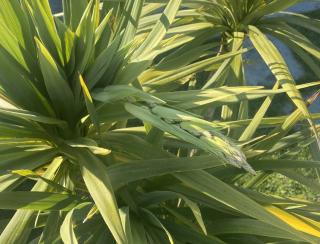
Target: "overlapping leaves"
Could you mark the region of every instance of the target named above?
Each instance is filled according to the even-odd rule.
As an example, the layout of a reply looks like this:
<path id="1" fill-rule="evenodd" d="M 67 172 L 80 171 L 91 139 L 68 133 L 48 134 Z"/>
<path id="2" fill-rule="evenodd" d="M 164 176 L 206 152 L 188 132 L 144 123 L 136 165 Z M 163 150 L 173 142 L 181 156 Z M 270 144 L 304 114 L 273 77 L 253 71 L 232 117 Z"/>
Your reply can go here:
<path id="1" fill-rule="evenodd" d="M 311 187 L 316 186 L 296 176 L 292 170 L 300 167 L 319 168 L 319 161 L 275 160 L 271 156 L 313 141 L 314 134 L 318 129 L 312 121 L 319 118 L 319 114 L 310 114 L 307 108 L 317 96 L 304 102 L 299 90 L 320 85 L 316 82 L 296 86 L 283 58 L 263 32 L 272 33 L 318 58 L 318 50 L 313 44 L 286 24 L 274 24 L 281 16 L 265 19 L 264 15 L 283 10 L 299 1 L 287 3 L 280 1 L 132 1 L 101 1 L 97 0 L 63 1 L 63 14 L 53 17 L 48 1 L 18 1 L 0 0 L 0 99 L 0 210 L 17 209 L 14 215 L 0 220 L 0 243 L 151 243 L 227 243 L 231 241 L 293 241 L 316 243 L 320 236 L 319 219 L 314 213 L 319 204 L 291 199 L 275 199 L 233 184 L 238 177 L 251 173 L 258 179 L 265 171 L 279 172 Z M 244 39 L 248 36 L 278 81 L 272 90 L 247 86 L 243 69 L 242 54 L 250 50 L 243 48 Z M 265 118 L 273 97 L 286 92 L 298 108 L 290 117 Z M 298 15 L 283 13 L 288 19 L 288 25 L 302 19 L 301 26 L 318 22 Z M 252 120 L 248 116 L 249 102 L 266 99 Z M 304 118 L 310 120 L 313 130 L 304 125 L 303 131 L 290 134 L 290 130 Z M 209 79 L 202 84 L 194 77 L 201 72 L 210 72 Z M 220 41 L 211 41 L 222 32 L 227 45 L 217 50 Z M 222 114 L 214 118 L 214 110 L 221 108 Z M 266 128 L 273 128 L 266 134 L 258 134 Z"/>

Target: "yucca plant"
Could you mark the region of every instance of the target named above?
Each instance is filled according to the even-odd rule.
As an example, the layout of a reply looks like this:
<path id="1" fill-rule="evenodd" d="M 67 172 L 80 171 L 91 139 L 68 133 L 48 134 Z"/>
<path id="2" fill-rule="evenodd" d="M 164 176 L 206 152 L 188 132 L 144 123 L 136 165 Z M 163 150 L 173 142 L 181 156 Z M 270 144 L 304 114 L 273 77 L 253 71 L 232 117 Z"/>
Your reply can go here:
<path id="1" fill-rule="evenodd" d="M 308 2 L 300 0 L 294 1 L 270 0 L 236 1 L 232 0 L 200 1 L 184 1 L 182 9 L 178 12 L 176 20 L 170 32 L 175 33 L 192 33 L 198 36 L 176 52 L 176 56 L 187 51 L 189 55 L 195 52 L 199 53 L 202 59 L 210 58 L 214 55 L 219 55 L 247 47 L 253 52 L 258 52 L 275 79 L 267 82 L 269 86 L 273 83 L 273 89 L 276 90 L 282 87 L 287 90 L 287 94 L 306 119 L 313 125 L 311 117 L 300 93 L 295 87 L 295 81 L 287 65 L 286 59 L 277 48 L 277 44 L 281 41 L 294 52 L 298 55 L 299 59 L 303 61 L 318 78 L 319 74 L 319 61 L 320 49 L 316 46 L 296 28 L 298 26 L 314 32 L 318 33 L 319 20 L 311 19 L 304 15 L 290 12 L 285 12 L 287 8 L 291 7 L 300 2 Z M 246 68 L 246 59 L 244 55 L 239 55 L 234 58 L 226 59 L 223 64 L 217 67 L 212 67 L 206 70 L 211 71 L 207 80 L 198 84 L 198 88 L 218 87 L 224 85 L 235 86 L 246 85 L 252 81 L 248 81 L 245 73 L 250 73 L 250 69 Z M 248 105 L 246 101 L 236 106 L 224 106 L 220 115 L 225 120 L 248 119 Z M 236 131 L 232 136 L 243 141 L 252 137 L 257 128 L 257 123 L 252 122 L 250 126 L 244 131 Z M 261 120 L 270 106 L 272 98 L 268 97 L 259 111 L 256 115 L 256 120 Z M 150 15 L 147 20 L 141 22 L 142 31 L 148 31 L 156 19 Z M 216 52 L 212 52 L 209 43 L 217 43 Z M 159 2 L 156 7 L 160 8 L 165 1 L 155 1 Z"/>
<path id="2" fill-rule="evenodd" d="M 209 107 L 242 103 L 287 92 L 287 89 L 268 90 L 257 86 L 226 86 L 209 89 L 180 91 L 186 83 L 191 89 L 195 73 L 205 70 L 216 70 L 224 62 L 246 51 L 242 49 L 212 57 L 216 43 L 206 44 L 208 53 L 190 49 L 187 56 L 182 53 L 201 36 L 208 35 L 207 31 L 194 33 L 171 28 L 182 1 L 172 0 L 159 13 L 157 4 L 137 0 L 119 1 L 63 1 L 63 15 L 52 16 L 48 1 L 24 0 L 20 1 L 0 0 L 0 7 L 0 84 L 1 88 L 0 129 L 0 208 L 4 210 L 0 212 L 0 243 L 223 243 L 289 241 L 317 243 L 320 231 L 317 213 L 318 203 L 266 196 L 248 189 L 267 171 L 286 172 L 296 168 L 318 168 L 318 161 L 270 160 L 278 152 L 285 156 L 287 150 L 314 142 L 314 135 L 306 125 L 303 132 L 289 132 L 293 126 L 303 118 L 299 109 L 288 118 L 270 118 L 235 121 L 205 120 L 201 114 Z M 226 135 L 228 131 L 247 128 L 254 122 L 258 128 L 274 128 L 271 134 L 262 138 L 242 140 L 231 140 Z M 251 184 L 238 186 L 234 185 L 239 177 L 247 176 L 254 175 Z M 295 91 L 320 84 L 315 82 L 293 87 Z M 320 115 L 314 114 L 309 117 L 316 120 Z M 6 210 L 17 210 L 13 215 Z"/>

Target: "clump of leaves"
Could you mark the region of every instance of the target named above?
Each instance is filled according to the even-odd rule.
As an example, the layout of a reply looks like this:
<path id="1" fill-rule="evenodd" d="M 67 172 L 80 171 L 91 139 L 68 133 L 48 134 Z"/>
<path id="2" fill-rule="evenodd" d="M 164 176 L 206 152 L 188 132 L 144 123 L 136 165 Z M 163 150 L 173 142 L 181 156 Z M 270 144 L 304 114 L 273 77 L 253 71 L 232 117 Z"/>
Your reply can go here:
<path id="1" fill-rule="evenodd" d="M 233 240 L 288 240 L 314 243 L 320 236 L 317 216 L 312 209 L 318 208 L 318 203 L 298 201 L 294 199 L 272 198 L 243 188 L 236 188 L 233 183 L 247 172 L 254 174 L 258 171 L 311 167 L 318 168 L 318 161 L 273 160 L 267 158 L 272 154 L 303 142 L 312 143 L 314 135 L 306 125 L 301 132 L 288 134 L 291 128 L 301 119 L 300 109 L 288 118 L 262 118 L 258 120 L 212 121 L 200 116 L 208 107 L 237 104 L 288 92 L 288 88 L 269 90 L 259 87 L 238 87 L 226 86 L 200 90 L 180 89 L 185 85 L 191 88 L 192 78 L 195 73 L 225 64 L 225 60 L 236 59 L 246 50 L 236 50 L 213 57 L 215 43 L 209 43 L 201 52 L 195 44 L 200 36 L 208 35 L 205 30 L 196 33 L 177 30 L 173 25 L 179 20 L 181 0 L 170 0 L 160 13 L 156 11 L 162 4 L 139 0 L 115 1 L 84 0 L 63 1 L 63 15 L 52 16 L 48 1 L 18 1 L 0 0 L 0 25 L 0 87 L 1 100 L 0 117 L 0 209 L 17 210 L 12 217 L 1 219 L 0 243 L 190 243 L 224 243 Z M 231 140 L 227 132 L 247 128 L 252 122 L 259 128 L 274 127 L 270 135 L 250 140 Z M 316 82 L 294 87 L 296 94 L 301 89 L 320 84 Z M 311 119 L 320 117 L 316 113 Z"/>
<path id="2" fill-rule="evenodd" d="M 220 0 L 216 1 L 195 1 L 183 3 L 184 9 L 178 12 L 177 19 L 171 31 L 175 33 L 200 33 L 206 31 L 207 35 L 200 35 L 186 45 L 184 51 L 194 51 L 193 47 L 197 45 L 197 49 L 204 57 L 210 50 L 208 43 L 217 43 L 219 55 L 247 47 L 258 53 L 275 78 L 273 90 L 283 88 L 287 90 L 287 94 L 300 112 L 313 128 L 315 133 L 315 126 L 311 116 L 300 92 L 296 87 L 295 81 L 287 65 L 286 59 L 277 48 L 279 41 L 284 43 L 288 47 L 312 70 L 316 77 L 320 77 L 318 62 L 320 51 L 318 47 L 298 30 L 297 26 L 309 31 L 318 33 L 319 20 L 313 19 L 304 15 L 284 11 L 302 1 L 260 0 L 251 1 L 245 0 L 236 1 L 230 0 Z M 250 72 L 244 65 L 245 55 L 239 55 L 234 58 L 226 59 L 220 66 L 207 69 L 210 73 L 209 78 L 204 82 L 199 82 L 198 87 L 206 88 L 213 87 L 219 87 L 223 85 L 234 86 L 246 86 L 248 82 L 245 73 Z M 272 103 L 273 97 L 269 95 L 255 115 L 255 120 L 243 131 L 237 131 L 231 136 L 243 141 L 251 139 L 258 128 L 258 124 L 266 114 Z M 221 117 L 226 120 L 248 119 L 248 103 L 245 101 L 237 105 L 230 106 L 226 105 L 222 108 Z"/>

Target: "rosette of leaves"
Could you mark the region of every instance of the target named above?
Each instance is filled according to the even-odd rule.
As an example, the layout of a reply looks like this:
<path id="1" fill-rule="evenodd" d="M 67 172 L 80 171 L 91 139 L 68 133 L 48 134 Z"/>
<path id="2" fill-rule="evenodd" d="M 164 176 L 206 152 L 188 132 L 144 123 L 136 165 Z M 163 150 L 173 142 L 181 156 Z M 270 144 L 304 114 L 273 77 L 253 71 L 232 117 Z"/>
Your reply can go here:
<path id="1" fill-rule="evenodd" d="M 186 55 L 195 52 L 202 53 L 203 59 L 247 47 L 253 52 L 258 53 L 274 77 L 273 90 L 283 88 L 287 90 L 287 94 L 306 120 L 314 127 L 313 121 L 302 96 L 296 88 L 295 80 L 287 64 L 286 58 L 282 55 L 277 45 L 281 42 L 297 54 L 299 60 L 305 63 L 310 70 L 316 77 L 320 77 L 318 60 L 320 56 L 320 49 L 309 40 L 304 34 L 300 32 L 301 28 L 318 33 L 319 20 L 310 18 L 304 15 L 286 11 L 287 9 L 301 2 L 308 2 L 302 0 L 292 1 L 270 0 L 239 1 L 227 0 L 205 1 L 184 1 L 173 26 L 169 32 L 174 33 L 193 33 L 197 37 L 171 55 Z M 224 85 L 239 86 L 248 84 L 245 73 L 251 71 L 245 64 L 248 60 L 243 54 L 226 60 L 221 65 L 208 68 L 209 74 L 208 78 L 203 82 L 203 77 L 198 80 L 197 88 L 218 87 Z M 257 126 L 272 104 L 273 97 L 271 96 L 264 101 L 263 105 L 256 114 L 250 126 L 244 131 L 239 131 L 232 133 L 232 137 L 242 140 L 250 139 L 257 130 Z M 225 120 L 248 119 L 248 103 L 244 102 L 235 106 L 224 106 L 220 116 Z M 142 27 L 148 30 L 154 21 L 150 18 L 149 22 L 143 21 Z M 212 52 L 207 43 L 217 43 L 216 53 Z M 165 1 L 156 1 L 159 9 Z M 268 81 L 269 86 L 272 81 Z"/>
<path id="2" fill-rule="evenodd" d="M 227 130 L 247 126 L 248 121 L 216 122 L 204 120 L 197 111 L 205 106 L 232 104 L 287 92 L 287 89 L 267 90 L 262 87 L 222 87 L 204 90 L 174 91 L 195 73 L 213 67 L 245 50 L 232 52 L 202 60 L 204 54 L 200 52 L 191 59 L 176 56 L 173 52 L 196 39 L 199 34 L 179 33 L 169 28 L 176 18 L 181 1 L 172 0 L 159 12 L 155 13 L 159 5 L 142 1 L 63 1 L 64 13 L 53 17 L 48 1 L 22 0 L 18 1 L 0 0 L 0 91 L 1 97 L 0 122 L 0 209 L 0 243 L 215 243 L 224 243 L 230 240 L 286 240 L 315 243 L 319 236 L 317 217 L 313 213 L 318 204 L 290 199 L 275 199 L 255 193 L 244 187 L 235 188 L 232 180 L 247 171 L 255 173 L 246 158 L 260 171 L 278 169 L 279 165 L 291 169 L 302 165 L 296 161 L 270 165 L 261 163 L 261 158 L 294 145 L 283 135 L 275 140 L 235 142 L 226 136 Z M 297 143 L 312 143 L 312 136 L 306 127 L 305 133 L 292 134 Z M 283 123 L 284 117 L 261 121 L 260 126 L 276 127 Z M 151 19 L 155 21 L 149 30 L 140 25 Z M 259 147 L 267 141 L 271 146 L 264 151 Z M 311 83 L 295 88 L 300 89 L 319 84 Z M 314 168 L 318 166 L 316 161 L 304 165 Z M 255 226 L 252 233 L 248 226 Z M 158 72 L 159 65 L 165 68 Z M 18 210 L 13 213 L 6 210 Z"/>

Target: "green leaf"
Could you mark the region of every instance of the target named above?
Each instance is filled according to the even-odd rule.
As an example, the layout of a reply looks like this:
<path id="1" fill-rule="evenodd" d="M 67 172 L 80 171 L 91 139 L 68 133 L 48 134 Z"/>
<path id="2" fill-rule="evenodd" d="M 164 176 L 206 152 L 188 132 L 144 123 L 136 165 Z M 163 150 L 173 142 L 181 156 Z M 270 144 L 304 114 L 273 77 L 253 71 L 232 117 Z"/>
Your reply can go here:
<path id="1" fill-rule="evenodd" d="M 137 217 L 133 214 L 129 214 L 129 210 L 123 218 L 126 217 L 125 222 L 126 223 L 124 223 L 128 231 L 130 230 L 130 240 L 132 243 L 136 243 L 147 244 L 149 243 L 147 238 L 148 238 L 147 230 L 141 222 L 141 219 Z"/>
<path id="2" fill-rule="evenodd" d="M 98 101 L 106 103 L 113 103 L 118 102 L 124 100 L 136 99 L 150 103 L 161 104 L 165 103 L 165 102 L 158 98 L 152 95 L 142 91 L 132 86 L 124 85 L 114 85 L 101 90 L 102 89 L 96 90 L 93 94 L 93 98 Z"/>
<path id="3" fill-rule="evenodd" d="M 39 167 L 53 159 L 57 153 L 58 152 L 54 149 L 37 151 L 22 151 L 21 149 L 17 149 L 15 152 L 7 153 L 2 153 L 2 155 L 0 155 L 0 170 L 10 170 L 29 169 L 33 169 Z"/>
<path id="4" fill-rule="evenodd" d="M 67 26 L 69 26 L 72 31 L 75 31 L 80 21 L 87 6 L 88 2 L 88 0 L 63 0 L 62 2 L 63 6 L 64 18 L 64 22 L 65 22 Z"/>
<path id="5" fill-rule="evenodd" d="M 257 20 L 267 15 L 284 10 L 285 10 L 290 7 L 295 5 L 298 3 L 304 1 L 302 0 L 293 0 L 288 2 L 286 1 L 278 0 L 274 0 L 271 2 L 261 4 L 261 6 L 257 8 L 245 17 L 243 21 L 243 24 L 250 24 L 255 20 Z"/>
<path id="6" fill-rule="evenodd" d="M 119 213 L 120 215 L 121 220 L 125 234 L 127 237 L 128 243 L 134 243 L 134 242 L 131 229 L 130 217 L 130 211 L 129 207 L 125 207 L 121 208 Z"/>
<path id="7" fill-rule="evenodd" d="M 238 103 L 242 101 L 252 100 L 262 98 L 267 96 L 279 94 L 286 91 L 282 90 L 268 90 L 258 86 L 251 86 L 229 87 L 225 86 L 212 89 L 198 90 L 181 91 L 169 92 L 158 93 L 154 94 L 156 96 L 164 100 L 168 103 L 173 105 L 182 109 L 189 109 L 198 108 L 202 106 L 213 105 L 219 106 L 223 104 L 231 104 Z"/>
<path id="8" fill-rule="evenodd" d="M 27 16 L 22 9 L 20 3 L 16 1 L 6 0 L 1 0 L 1 6 L 0 10 L 1 16 L 1 21 L 2 21 L 7 25 L 5 26 L 10 26 L 11 31 L 18 40 L 22 47 L 34 54 L 36 53 L 36 50 L 33 41 L 33 37 L 32 28 L 30 28 L 30 24 L 28 20 Z"/>
<path id="9" fill-rule="evenodd" d="M 151 226 L 155 226 L 156 228 L 160 229 L 165 233 L 167 237 L 167 241 L 171 244 L 175 243 L 174 242 L 173 238 L 170 233 L 166 228 L 161 222 L 153 213 L 146 209 L 141 209 L 141 213 L 143 216 L 145 221 L 148 221 Z"/>
<path id="10" fill-rule="evenodd" d="M 268 160 L 264 159 L 261 159 L 257 160 L 250 160 L 250 164 L 251 162 L 257 169 L 258 170 L 266 170 L 264 171 L 270 170 L 285 169 L 289 169 L 306 168 L 304 169 L 313 168 L 319 168 L 320 166 L 320 161 L 302 160 L 279 159 L 270 159 Z"/>
<path id="11" fill-rule="evenodd" d="M 39 114 L 29 111 L 21 109 L 7 109 L 9 108 L 4 109 L 0 108 L 0 118 L 1 116 L 1 115 L 5 115 L 15 117 L 19 119 L 23 118 L 24 119 L 32 121 L 50 125 L 57 125 L 62 127 L 66 127 L 67 125 L 67 123 L 65 121 L 54 118 L 43 116 L 40 114 Z"/>
<path id="12" fill-rule="evenodd" d="M 100 134 L 100 122 L 97 112 L 96 114 L 96 109 L 93 103 L 93 99 L 92 98 L 89 90 L 81 74 L 79 74 L 79 81 L 82 88 L 83 94 L 85 99 L 85 103 L 91 120 L 95 127 L 98 133 Z"/>
<path id="13" fill-rule="evenodd" d="M 134 82 L 138 77 L 144 71 L 151 65 L 152 61 L 153 60 L 144 60 L 140 61 L 132 61 L 127 64 L 119 71 L 114 79 L 115 80 L 117 84 L 129 84 Z"/>
<path id="14" fill-rule="evenodd" d="M 0 176 L 0 192 L 5 191 L 9 191 L 13 189 L 20 183 L 19 180 L 21 177 L 17 175 L 9 174 L 5 174 Z"/>
<path id="15" fill-rule="evenodd" d="M 213 221 L 210 225 L 209 229 L 211 233 L 215 235 L 236 234 L 252 234 L 260 236 L 268 236 L 270 237 L 286 239 L 299 241 L 299 238 L 291 234 L 278 229 L 268 224 L 253 219 L 237 218 L 232 218 L 228 219 L 220 219 Z"/>
<path id="16" fill-rule="evenodd" d="M 73 114 L 75 109 L 75 105 L 74 96 L 63 74 L 62 70 L 55 61 L 52 57 L 49 52 L 40 41 L 36 39 L 38 50 L 39 57 L 39 61 L 43 75 L 45 84 L 49 95 L 53 105 L 57 113 L 64 117 L 68 119 L 68 122 L 73 122 L 74 118 Z"/>
<path id="17" fill-rule="evenodd" d="M 207 232 L 199 206 L 194 202 L 189 199 L 182 194 L 178 194 L 173 192 L 165 191 L 167 192 L 161 191 L 158 192 L 151 192 L 146 194 L 139 199 L 143 205 L 152 205 L 156 203 L 160 203 L 168 200 L 177 199 L 183 199 L 186 204 L 191 210 L 199 226 L 205 235 L 207 235 Z"/>
<path id="18" fill-rule="evenodd" d="M 145 55 L 150 55 L 150 52 L 152 52 L 162 40 L 166 34 L 167 30 L 174 20 L 176 14 L 179 8 L 181 1 L 182 0 L 170 0 L 170 1 L 167 5 L 160 18 L 140 47 L 136 50 L 133 56 L 133 58 L 144 59 L 146 59 Z"/>
<path id="19" fill-rule="evenodd" d="M 286 63 L 281 55 L 274 45 L 270 42 L 267 38 L 260 30 L 253 26 L 249 26 L 249 31 L 250 39 L 265 62 L 269 67 L 269 68 L 283 88 L 288 89 L 287 94 L 301 111 L 306 118 L 310 119 L 310 114 L 302 97 L 300 93 L 296 88 L 295 83 Z"/>
<path id="20" fill-rule="evenodd" d="M 200 233 L 193 230 L 194 229 L 189 228 L 184 225 L 179 225 L 175 223 L 171 223 L 169 222 L 164 224 L 166 225 L 166 226 L 170 232 L 174 235 L 175 239 L 182 242 L 183 243 L 191 242 L 191 243 L 212 244 L 224 244 L 227 243 L 223 241 L 214 236 L 210 235 L 211 236 L 205 236 Z"/>
<path id="21" fill-rule="evenodd" d="M 23 74 L 33 80 L 37 80 L 40 74 L 39 69 L 36 64 L 35 51 L 33 54 L 34 48 L 34 44 L 33 45 L 33 49 L 27 50 L 22 47 L 23 43 L 20 43 L 24 40 L 19 40 L 8 26 L 3 22 L 0 23 L 0 31 L 2 37 L 0 41 L 1 46 L 7 53 L 12 59 L 13 62 L 16 61 L 15 67 L 19 69 L 19 71 Z"/>
<path id="22" fill-rule="evenodd" d="M 286 43 L 290 42 L 294 44 L 295 46 L 299 46 L 301 48 L 306 52 L 307 52 L 312 55 L 319 60 L 320 56 L 320 48 L 319 48 L 315 45 L 305 36 L 297 30 L 288 25 L 284 23 L 281 24 L 277 23 L 277 25 L 266 25 L 266 29 L 267 33 L 270 33 Z"/>
<path id="23" fill-rule="evenodd" d="M 61 226 L 60 231 L 61 238 L 65 244 L 77 244 L 78 242 L 76 236 L 74 232 L 74 225 L 72 219 L 73 214 L 75 209 L 73 209 L 69 211 L 64 220 Z"/>
<path id="24" fill-rule="evenodd" d="M 283 222 L 267 211 L 261 206 L 241 193 L 209 174 L 203 171 L 195 171 L 191 172 L 188 172 L 176 174 L 175 176 L 187 185 L 192 188 L 226 205 L 247 215 L 262 221 L 266 223 L 274 226 L 280 229 L 285 232 L 288 232 L 294 235 L 301 240 L 308 241 L 313 241 L 314 239 L 307 235 L 301 233 L 291 227 Z"/>
<path id="25" fill-rule="evenodd" d="M 81 200 L 78 197 L 67 194 L 52 193 L 44 192 L 18 192 L 0 192 L 0 209 L 11 209 L 15 210 L 19 209 L 38 210 L 46 211 L 49 210 L 62 210 L 64 211 L 69 210 L 76 206 Z"/>
<path id="26" fill-rule="evenodd" d="M 171 109 L 160 106 L 155 106 L 151 109 L 136 106 L 132 104 L 126 103 L 125 108 L 132 114 L 143 121 L 147 122 L 159 129 L 169 133 L 181 139 L 194 145 L 198 148 L 200 148 L 216 156 L 224 162 L 234 165 L 236 167 L 242 167 L 252 173 L 255 171 L 247 163 L 245 157 L 239 148 L 216 130 L 214 126 L 207 122 L 176 110 Z M 208 126 L 205 128 L 201 127 L 201 124 Z"/>
<path id="27" fill-rule="evenodd" d="M 10 104 L 14 104 L 16 108 L 18 106 L 25 109 L 35 111 L 46 115 L 50 114 L 50 115 L 54 114 L 51 107 L 49 103 L 42 93 L 43 86 L 36 83 L 29 79 L 28 74 L 26 74 L 21 65 L 15 60 L 13 58 L 5 49 L 1 48 L 0 51 L 0 60 L 1 64 L 0 69 L 0 83 L 1 87 L 0 92 L 1 97 L 5 100 Z M 10 82 L 14 80 L 16 82 Z M 0 104 L 3 105 L 3 103 Z"/>
<path id="28" fill-rule="evenodd" d="M 239 141 L 245 141 L 251 139 L 254 135 L 260 124 L 261 124 L 262 120 L 265 116 L 265 115 L 271 104 L 273 99 L 273 96 L 268 96 L 264 101 L 249 124 L 240 136 Z M 277 91 L 278 90 L 280 85 L 278 81 L 274 84 L 273 91 Z"/>
<path id="29" fill-rule="evenodd" d="M 174 70 L 170 70 L 166 72 L 161 75 L 156 77 L 149 80 L 142 80 L 141 82 L 146 91 L 152 92 L 154 91 L 158 92 L 169 91 L 173 89 L 170 87 L 178 87 L 188 81 L 179 80 L 190 75 L 196 72 L 202 71 L 216 63 L 219 63 L 226 59 L 245 52 L 245 49 L 240 51 L 227 53 L 219 56 L 210 58 L 193 63 Z"/>
<path id="30" fill-rule="evenodd" d="M 63 59 L 61 42 L 59 37 L 51 11 L 48 0 L 37 1 L 27 0 L 25 2 L 33 21 L 34 25 L 37 26 L 37 30 L 39 37 L 46 48 L 50 52 L 57 62 L 63 63 Z"/>
<path id="31" fill-rule="evenodd" d="M 280 22 L 284 22 L 302 27 L 309 30 L 313 31 L 317 33 L 320 33 L 319 26 L 320 28 L 320 22 L 318 19 L 314 19 L 302 14 L 291 12 L 281 12 L 281 15 L 279 16 L 274 16 L 271 18 L 267 20 L 264 20 L 268 23 L 269 21 L 278 23 Z"/>
<path id="32" fill-rule="evenodd" d="M 60 212 L 56 211 L 54 212 L 50 212 L 46 220 L 46 222 L 40 241 L 42 241 L 45 243 L 51 243 L 55 241 L 53 240 L 60 239 L 60 227 L 63 221 L 63 218 L 61 217 L 65 216 L 64 212 Z"/>
<path id="33" fill-rule="evenodd" d="M 66 71 L 65 71 L 68 76 L 72 74 L 73 74 L 74 70 L 75 62 L 75 43 L 76 36 L 75 38 L 75 33 L 70 30 L 60 19 L 56 18 L 55 20 L 60 40 L 61 40 L 62 50 L 64 61 L 64 66 Z"/>
<path id="34" fill-rule="evenodd" d="M 76 47 L 75 54 L 77 62 L 76 63 L 76 69 L 79 73 L 83 73 L 88 65 L 94 52 L 95 34 L 96 25 L 99 18 L 99 0 L 91 0 L 87 5 L 84 13 L 76 30 Z"/>
<path id="35" fill-rule="evenodd" d="M 111 9 L 105 16 L 98 27 L 96 28 L 95 35 L 95 43 L 97 44 L 101 39 L 101 38 L 108 27 L 107 26 L 112 15 L 113 11 L 113 9 Z"/>
<path id="36" fill-rule="evenodd" d="M 122 13 L 122 17 L 120 21 L 119 28 L 119 30 L 124 30 L 124 35 L 123 35 L 120 47 L 124 47 L 132 41 L 133 41 L 134 37 L 135 37 L 138 26 L 139 21 L 141 14 L 142 9 L 144 2 L 144 0 L 127 0 L 126 3 L 124 10 Z"/>
<path id="37" fill-rule="evenodd" d="M 85 73 L 85 77 L 89 89 L 93 88 L 100 80 L 105 74 L 109 66 L 112 61 L 114 56 L 118 49 L 121 40 L 121 36 L 117 36 L 108 47 L 103 50 L 97 57 L 92 64 L 90 64 Z"/>
<path id="38" fill-rule="evenodd" d="M 90 152 L 77 150 L 74 153 L 78 160 L 81 166 L 81 170 L 84 181 L 104 220 L 108 226 L 111 232 L 118 243 L 127 243 L 126 237 L 120 219 L 118 207 L 106 168 L 103 164 L 97 157 L 93 156 Z"/>
<path id="39" fill-rule="evenodd" d="M 34 216 L 35 212 L 30 210 L 18 210 L 14 215 L 0 236 L 0 243 L 26 243 L 29 238 L 32 228 L 32 221 L 34 220 Z M 56 173 L 60 166 L 63 160 L 62 158 L 55 158 L 52 162 L 46 171 L 43 175 L 43 177 L 52 180 L 56 177 Z M 48 189 L 48 185 L 44 182 L 40 180 L 35 185 L 32 189 L 32 191 L 39 191 L 43 192 Z"/>
<path id="40" fill-rule="evenodd" d="M 119 164 L 112 166 L 108 167 L 108 174 L 110 178 L 112 185 L 114 189 L 118 189 L 121 187 L 138 180 L 146 179 L 157 176 L 160 176 L 177 172 L 183 172 L 201 169 L 205 169 L 223 166 L 223 163 L 219 160 L 211 156 L 197 156 L 199 157 L 183 158 L 166 158 L 160 159 L 138 160 L 131 161 L 128 163 L 123 164 Z"/>

